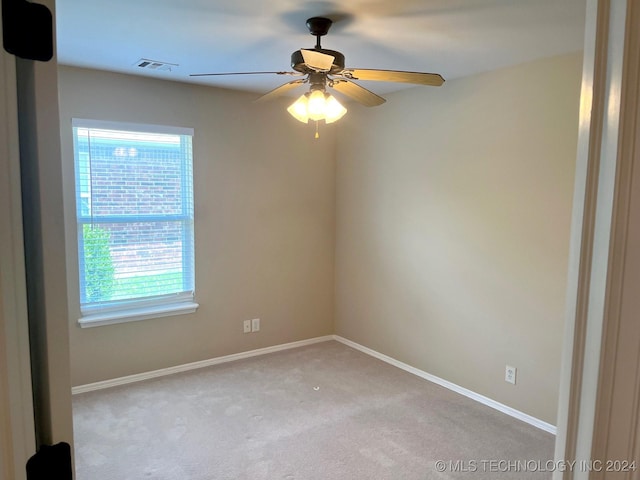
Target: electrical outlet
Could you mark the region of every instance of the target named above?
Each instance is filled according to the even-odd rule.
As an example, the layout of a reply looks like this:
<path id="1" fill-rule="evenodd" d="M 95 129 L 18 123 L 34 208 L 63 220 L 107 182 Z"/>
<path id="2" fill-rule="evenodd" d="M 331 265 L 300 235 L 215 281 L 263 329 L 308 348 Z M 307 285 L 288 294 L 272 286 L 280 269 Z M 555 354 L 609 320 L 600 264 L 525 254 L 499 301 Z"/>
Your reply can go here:
<path id="1" fill-rule="evenodd" d="M 252 327 L 251 320 L 245 320 L 243 323 L 243 333 L 251 333 L 252 329 L 251 331 Z"/>
<path id="2" fill-rule="evenodd" d="M 508 365 L 506 366 L 505 375 L 505 381 L 512 384 L 516 385 L 516 375 L 517 371 L 516 367 L 513 367 Z"/>
<path id="3" fill-rule="evenodd" d="M 251 320 L 251 332 L 256 332 L 260 331 L 260 319 L 258 318 L 254 318 L 256 319 Z"/>

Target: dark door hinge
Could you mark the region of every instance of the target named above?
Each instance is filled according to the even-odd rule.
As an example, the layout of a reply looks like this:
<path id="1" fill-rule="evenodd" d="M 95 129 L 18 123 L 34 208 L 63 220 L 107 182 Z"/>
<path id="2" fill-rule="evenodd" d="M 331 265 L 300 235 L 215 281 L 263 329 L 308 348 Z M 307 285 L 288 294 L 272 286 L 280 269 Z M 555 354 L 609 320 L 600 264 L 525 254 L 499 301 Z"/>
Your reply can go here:
<path id="1" fill-rule="evenodd" d="M 34 60 L 49 61 L 53 56 L 53 20 L 51 12 L 46 6 L 22 0 L 2 0 L 2 14 L 3 46 L 6 51 L 21 58 Z"/>

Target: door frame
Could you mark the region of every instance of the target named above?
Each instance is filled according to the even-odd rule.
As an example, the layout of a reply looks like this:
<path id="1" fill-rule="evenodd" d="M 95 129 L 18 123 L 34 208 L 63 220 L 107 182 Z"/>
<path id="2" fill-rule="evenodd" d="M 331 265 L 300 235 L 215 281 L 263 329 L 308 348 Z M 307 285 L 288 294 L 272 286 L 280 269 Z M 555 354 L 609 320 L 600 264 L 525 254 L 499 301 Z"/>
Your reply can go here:
<path id="1" fill-rule="evenodd" d="M 36 446 L 34 429 L 30 356 L 22 225 L 22 205 L 21 201 L 18 126 L 18 114 L 15 57 L 2 49 L 0 53 L 0 136 L 0 353 L 0 451 L 0 480 L 26 480 L 26 472 L 24 466 L 28 458 L 35 453 Z M 2 26 L 0 21 L 0 38 L 2 35 Z"/>
<path id="2" fill-rule="evenodd" d="M 632 190 L 629 172 L 634 159 L 640 152 L 640 138 L 634 127 L 640 107 L 640 98 L 634 93 L 638 80 L 636 60 L 631 52 L 637 52 L 640 37 L 630 21 L 638 16 L 638 3 L 633 0 L 587 0 L 584 55 L 578 143 L 566 305 L 566 314 L 558 414 L 555 460 L 575 467 L 554 471 L 553 480 L 602 478 L 603 473 L 589 468 L 592 459 L 598 458 L 602 443 L 629 432 L 604 431 L 596 428 L 596 419 L 601 423 L 608 413 L 606 399 L 612 395 L 613 385 L 605 385 L 608 379 L 601 374 L 613 369 L 619 344 L 603 342 L 615 328 L 622 302 L 620 293 L 624 263 L 621 258 L 625 235 L 632 220 L 627 212 Z M 631 458 L 616 458 L 615 460 L 635 460 Z"/>

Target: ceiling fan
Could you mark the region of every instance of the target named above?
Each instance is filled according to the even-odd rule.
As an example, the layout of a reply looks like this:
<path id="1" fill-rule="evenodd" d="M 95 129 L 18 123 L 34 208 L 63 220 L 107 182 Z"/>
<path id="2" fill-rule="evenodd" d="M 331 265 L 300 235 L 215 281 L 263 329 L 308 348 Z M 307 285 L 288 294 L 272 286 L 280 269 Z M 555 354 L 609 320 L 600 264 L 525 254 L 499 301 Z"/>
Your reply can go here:
<path id="1" fill-rule="evenodd" d="M 387 100 L 352 81 L 354 80 L 396 82 L 432 86 L 441 86 L 445 80 L 438 74 L 406 71 L 346 68 L 344 55 L 337 51 L 322 48 L 320 39 L 327 34 L 333 22 L 330 18 L 312 17 L 306 21 L 310 34 L 316 36 L 316 44 L 314 48 L 297 50 L 291 54 L 291 66 L 294 71 L 211 73 L 192 74 L 191 76 L 248 75 L 263 74 L 289 75 L 305 77 L 290 81 L 272 90 L 255 100 L 261 102 L 283 95 L 304 84 L 310 84 L 309 91 L 303 95 L 287 109 L 300 122 L 308 123 L 309 119 L 317 121 L 323 120 L 327 123 L 331 123 L 339 119 L 346 113 L 346 109 L 332 96 L 327 92 L 327 88 L 331 88 L 367 107 L 379 106 Z"/>

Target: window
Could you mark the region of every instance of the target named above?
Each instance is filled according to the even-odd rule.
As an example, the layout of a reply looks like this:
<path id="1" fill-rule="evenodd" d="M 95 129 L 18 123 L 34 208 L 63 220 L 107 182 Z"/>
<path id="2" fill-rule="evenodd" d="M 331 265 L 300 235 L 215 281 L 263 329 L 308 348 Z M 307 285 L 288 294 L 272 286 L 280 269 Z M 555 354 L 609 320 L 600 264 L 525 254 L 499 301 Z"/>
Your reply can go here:
<path id="1" fill-rule="evenodd" d="M 199 306 L 194 303 L 194 222 L 192 156 L 192 129 L 116 123 L 73 119 L 73 128 L 76 186 L 76 199 L 81 325 L 91 326 L 192 312 Z"/>

